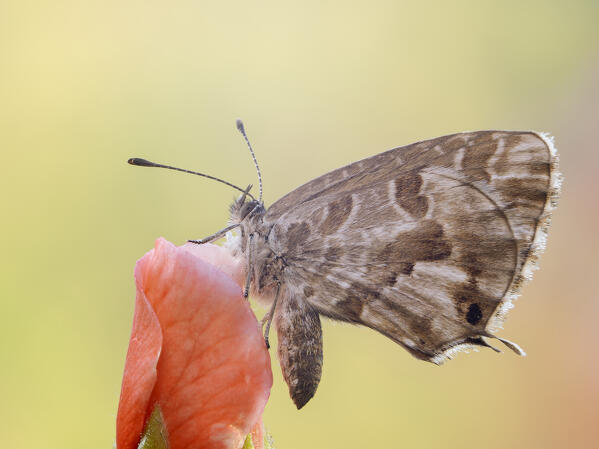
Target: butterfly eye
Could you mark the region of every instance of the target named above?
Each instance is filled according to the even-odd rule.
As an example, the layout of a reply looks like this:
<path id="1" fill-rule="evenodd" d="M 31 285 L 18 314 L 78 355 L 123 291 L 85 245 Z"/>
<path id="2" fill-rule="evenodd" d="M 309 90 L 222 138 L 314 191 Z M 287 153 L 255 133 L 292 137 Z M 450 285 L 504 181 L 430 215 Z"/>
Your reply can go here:
<path id="1" fill-rule="evenodd" d="M 258 201 L 253 200 L 246 203 L 241 207 L 240 217 L 242 221 L 250 212 L 251 212 L 255 209 L 258 204 L 259 204 Z"/>

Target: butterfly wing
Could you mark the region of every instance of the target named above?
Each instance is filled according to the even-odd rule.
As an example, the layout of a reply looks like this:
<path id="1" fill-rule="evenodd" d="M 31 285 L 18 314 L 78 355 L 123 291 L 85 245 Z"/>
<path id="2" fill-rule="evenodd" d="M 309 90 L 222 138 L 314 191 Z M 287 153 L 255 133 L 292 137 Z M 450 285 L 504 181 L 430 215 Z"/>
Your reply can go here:
<path id="1" fill-rule="evenodd" d="M 439 362 L 451 351 L 467 345 L 487 345 L 482 337 L 491 336 L 518 291 L 523 279 L 530 276 L 532 266 L 544 246 L 544 234 L 559 187 L 556 156 L 551 142 L 543 136 L 532 132 L 484 131 L 451 135 L 391 150 L 334 171 L 306 184 L 275 203 L 266 213 L 265 222 L 274 223 L 268 240 L 274 252 L 283 256 L 287 265 L 282 280 L 291 294 L 300 296 L 325 316 L 371 327 L 399 343 L 419 358 Z"/>

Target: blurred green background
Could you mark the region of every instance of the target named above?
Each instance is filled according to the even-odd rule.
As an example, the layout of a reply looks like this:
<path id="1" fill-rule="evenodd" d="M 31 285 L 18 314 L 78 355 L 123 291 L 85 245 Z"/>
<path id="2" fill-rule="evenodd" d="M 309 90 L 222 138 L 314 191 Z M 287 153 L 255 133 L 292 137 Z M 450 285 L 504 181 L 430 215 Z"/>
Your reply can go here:
<path id="1" fill-rule="evenodd" d="M 461 356 L 441 367 L 414 360 L 405 350 L 370 330 L 326 322 L 324 378 L 315 399 L 299 412 L 293 407 L 273 352 L 275 383 L 264 417 L 278 448 L 535 448 L 595 448 L 599 439 L 598 287 L 599 154 L 596 135 L 599 122 L 599 1 L 412 2 L 404 1 L 205 2 L 193 1 L 0 1 L 0 125 L 2 216 L 0 275 L 0 439 L 7 448 L 112 448 L 116 413 L 134 303 L 133 265 L 161 235 L 176 243 L 205 236 L 224 226 L 233 190 L 192 176 L 128 166 L 125 159 L 137 156 L 211 173 L 243 186 L 256 180 L 253 166 L 234 121 L 243 118 L 263 170 L 266 204 L 321 173 L 396 146 L 457 131 L 492 128 L 543 130 L 555 135 L 565 176 L 564 191 L 550 231 L 548 248 L 533 282 L 525 288 L 500 335 L 517 341 L 530 355 L 525 358 L 488 351 Z"/>

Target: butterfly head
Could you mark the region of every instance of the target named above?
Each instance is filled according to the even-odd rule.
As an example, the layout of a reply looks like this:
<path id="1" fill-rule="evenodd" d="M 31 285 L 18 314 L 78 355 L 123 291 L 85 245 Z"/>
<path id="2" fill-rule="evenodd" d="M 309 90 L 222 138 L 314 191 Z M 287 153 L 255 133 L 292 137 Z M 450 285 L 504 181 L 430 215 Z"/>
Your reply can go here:
<path id="1" fill-rule="evenodd" d="M 264 209 L 263 205 L 256 200 L 251 200 L 251 201 L 244 203 L 240 211 L 240 216 L 241 220 L 244 220 L 247 216 L 253 212 L 255 213 L 259 211 Z"/>
<path id="2" fill-rule="evenodd" d="M 253 185 L 249 185 L 241 196 L 230 206 L 231 220 L 232 223 L 240 223 L 245 220 L 257 215 L 263 215 L 265 212 L 264 204 L 260 201 L 249 197 L 249 191 Z"/>

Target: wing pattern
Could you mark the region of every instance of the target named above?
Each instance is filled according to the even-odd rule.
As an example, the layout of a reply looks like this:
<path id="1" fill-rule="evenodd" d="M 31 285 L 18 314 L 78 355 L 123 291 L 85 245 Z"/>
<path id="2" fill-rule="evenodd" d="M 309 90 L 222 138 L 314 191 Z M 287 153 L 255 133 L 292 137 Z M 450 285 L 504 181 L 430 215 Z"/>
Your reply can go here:
<path id="1" fill-rule="evenodd" d="M 492 337 L 525 277 L 530 277 L 531 269 L 544 246 L 545 230 L 559 190 L 560 176 L 557 170 L 557 157 L 548 137 L 531 132 L 484 131 L 451 135 L 391 150 L 333 171 L 304 185 L 277 201 L 266 213 L 264 222 L 273 224 L 270 236 L 273 252 L 284 255 L 287 266 L 282 280 L 291 294 L 304 299 L 324 316 L 371 327 L 402 345 L 418 358 L 440 362 L 452 351 L 471 345 L 487 345 L 481 337 Z"/>

